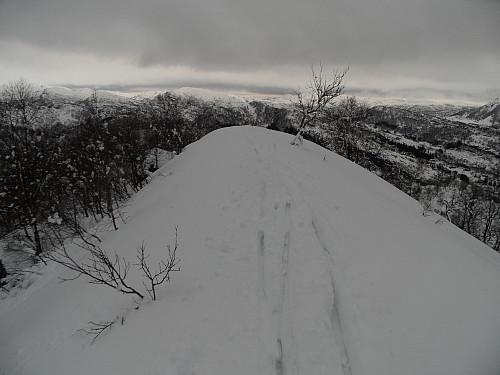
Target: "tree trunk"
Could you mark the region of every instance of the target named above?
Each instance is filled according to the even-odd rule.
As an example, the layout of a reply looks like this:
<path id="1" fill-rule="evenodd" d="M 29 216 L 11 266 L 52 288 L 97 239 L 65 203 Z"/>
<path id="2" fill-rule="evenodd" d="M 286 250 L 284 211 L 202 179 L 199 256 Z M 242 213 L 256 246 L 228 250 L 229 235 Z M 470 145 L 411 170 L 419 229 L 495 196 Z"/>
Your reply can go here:
<path id="1" fill-rule="evenodd" d="M 42 252 L 42 248 L 41 241 L 39 233 L 37 224 L 35 219 L 32 224 L 33 233 L 34 237 L 35 245 L 35 256 L 38 257 L 40 256 Z"/>
<path id="2" fill-rule="evenodd" d="M 115 231 L 116 230 L 118 229 L 117 227 L 115 218 L 113 210 L 112 198 L 111 191 L 108 189 L 106 193 L 107 205 L 107 209 L 110 216 L 112 220 Z"/>

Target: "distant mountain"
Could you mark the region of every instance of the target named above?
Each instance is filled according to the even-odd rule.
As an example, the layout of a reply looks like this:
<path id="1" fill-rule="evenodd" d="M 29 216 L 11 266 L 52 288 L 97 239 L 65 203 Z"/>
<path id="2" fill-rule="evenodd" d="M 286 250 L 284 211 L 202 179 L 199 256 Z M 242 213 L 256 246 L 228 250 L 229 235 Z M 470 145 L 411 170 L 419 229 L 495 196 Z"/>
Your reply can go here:
<path id="1" fill-rule="evenodd" d="M 80 102 L 89 99 L 95 91 L 90 88 L 82 88 L 72 89 L 58 86 L 48 87 L 42 86 L 36 89 L 40 94 L 41 98 L 44 98 L 52 100 L 74 103 Z M 102 90 L 96 90 L 99 99 L 104 102 L 128 102 L 134 100 L 117 92 Z"/>
<path id="2" fill-rule="evenodd" d="M 35 88 L 42 102 L 42 112 L 43 116 L 68 125 L 78 121 L 79 114 L 88 101 L 90 100 L 95 90 L 88 88 L 82 88 L 72 89 L 58 86 L 50 87 L 41 86 Z M 129 97 L 113 92 L 102 90 L 97 90 L 97 97 L 100 110 L 105 114 L 118 112 L 124 113 L 138 106 L 145 99 L 139 96 Z"/>
<path id="3" fill-rule="evenodd" d="M 201 101 L 220 104 L 223 105 L 228 105 L 237 106 L 246 105 L 248 101 L 252 100 L 242 96 L 220 93 L 205 89 L 189 87 L 184 87 L 171 92 L 175 95 L 185 98 L 194 98 Z"/>
<path id="4" fill-rule="evenodd" d="M 500 98 L 498 98 L 480 107 L 474 107 L 463 110 L 455 114 L 455 116 L 467 119 L 472 120 L 480 124 L 493 126 L 500 127 Z"/>

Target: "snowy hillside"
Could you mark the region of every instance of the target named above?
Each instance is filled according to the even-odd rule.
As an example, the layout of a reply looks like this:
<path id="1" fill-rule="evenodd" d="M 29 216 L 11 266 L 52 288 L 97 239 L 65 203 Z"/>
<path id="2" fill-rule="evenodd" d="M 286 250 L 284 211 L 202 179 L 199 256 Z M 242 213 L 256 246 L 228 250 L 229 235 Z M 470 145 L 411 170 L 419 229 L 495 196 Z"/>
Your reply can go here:
<path id="1" fill-rule="evenodd" d="M 217 103 L 221 105 L 229 105 L 240 106 L 246 104 L 247 100 L 241 96 L 235 95 L 231 95 L 217 92 L 205 89 L 189 87 L 183 87 L 172 92 L 178 96 L 187 98 L 192 97 L 205 102 L 213 103 Z"/>
<path id="2" fill-rule="evenodd" d="M 291 136 L 260 128 L 242 127 L 217 130 L 197 142 L 157 172 L 156 178 L 135 196 L 126 208 L 126 220 L 117 231 L 104 234 L 103 248 L 116 251 L 134 262 L 136 247 L 144 241 L 155 260 L 165 255 L 165 246 L 173 243 L 175 229 L 178 225 L 180 270 L 167 285 L 161 285 L 157 302 L 142 302 L 137 310 L 131 298 L 107 287 L 90 285 L 83 278 L 59 284 L 58 276 L 71 277 L 71 273 L 53 264 L 31 287 L 0 303 L 0 373 L 30 375 L 126 374 L 285 375 L 305 374 L 376 375 L 435 374 L 443 375 L 498 374 L 500 370 L 500 255 L 467 234 L 433 216 L 423 217 L 420 205 L 384 181 L 339 156 L 307 141 L 301 147 L 290 146 Z M 116 316 L 124 317 L 92 345 L 92 338 L 79 331 L 90 323 L 112 321 Z M 139 281 L 139 274 L 130 274 L 131 282 Z"/>
<path id="3" fill-rule="evenodd" d="M 500 125 L 500 99 L 498 98 L 482 106 L 465 109 L 454 114 L 454 117 L 471 121 L 479 125 L 488 126 L 495 126 L 498 128 Z"/>
<path id="4" fill-rule="evenodd" d="M 90 98 L 94 94 L 94 90 L 90 88 L 85 88 L 71 89 L 57 86 L 47 87 L 42 86 L 36 88 L 42 97 L 47 97 L 51 100 L 57 102 L 75 103 L 83 101 Z M 99 100 L 108 103 L 115 103 L 116 105 L 130 101 L 130 99 L 118 93 L 104 90 L 97 90 L 96 92 Z"/>

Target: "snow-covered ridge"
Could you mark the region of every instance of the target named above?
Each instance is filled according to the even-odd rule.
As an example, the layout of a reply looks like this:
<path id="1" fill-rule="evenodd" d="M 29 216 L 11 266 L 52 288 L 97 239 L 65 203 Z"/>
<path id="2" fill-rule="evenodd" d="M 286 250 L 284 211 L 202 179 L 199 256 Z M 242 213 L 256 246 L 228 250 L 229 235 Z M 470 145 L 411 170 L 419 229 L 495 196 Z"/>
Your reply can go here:
<path id="1" fill-rule="evenodd" d="M 46 87 L 42 86 L 37 89 L 43 94 L 49 94 L 72 98 L 77 98 L 81 100 L 84 100 L 88 98 L 92 95 L 93 91 L 92 89 L 88 88 L 71 89 L 69 88 L 58 86 L 52 86 Z"/>
<path id="2" fill-rule="evenodd" d="M 156 178 L 133 198 L 127 207 L 127 219 L 116 232 L 104 234 L 102 246 L 133 261 L 137 244 L 145 241 L 153 259 L 161 259 L 166 245 L 172 243 L 175 226 L 179 227 L 179 253 L 181 271 L 158 291 L 158 301 L 137 305 L 129 298 L 109 288 L 89 285 L 83 278 L 60 284 L 57 276 L 71 274 L 59 267 L 52 267 L 29 288 L 0 306 L 0 343 L 0 361 L 4 374 L 43 375 L 66 374 L 207 374 L 212 375 L 296 374 L 385 375 L 389 374 L 496 375 L 500 370 L 500 326 L 497 319 L 500 308 L 500 255 L 448 223 L 431 216 L 423 217 L 418 203 L 374 175 L 335 154 L 306 141 L 299 147 L 290 145 L 291 135 L 253 127 L 234 127 L 215 131 L 194 144 L 156 173 Z M 88 322 L 106 322 L 118 316 L 124 318 L 91 346 L 91 338 L 76 330 L 87 327 Z M 130 272 L 130 282 L 138 282 L 141 275 Z"/>
<path id="3" fill-rule="evenodd" d="M 500 126 L 500 99 L 497 98 L 491 102 L 479 107 L 470 108 L 465 110 L 460 111 L 456 113 L 455 117 L 468 120 L 480 125 L 489 126 L 491 125 Z"/>
<path id="4" fill-rule="evenodd" d="M 89 98 L 94 94 L 94 90 L 90 88 L 79 88 L 73 89 L 64 87 L 56 86 L 51 86 L 47 87 L 43 86 L 40 86 L 35 88 L 38 93 L 43 96 L 50 96 L 51 98 L 62 99 L 66 99 L 70 101 L 78 100 L 82 101 Z M 103 90 L 96 90 L 97 95 L 99 99 L 109 101 L 122 102 L 132 99 L 119 92 Z"/>
<path id="5" fill-rule="evenodd" d="M 239 106 L 255 100 L 260 101 L 274 105 L 289 105 L 297 100 L 296 95 L 290 94 L 257 99 L 250 95 L 245 95 L 229 94 L 212 90 L 192 87 L 183 87 L 175 90 L 168 90 L 173 93 L 182 97 L 192 97 L 202 101 L 217 103 L 224 105 L 234 105 Z M 371 106 L 403 106 L 405 107 L 418 106 L 458 108 L 465 107 L 471 107 L 489 109 L 495 108 L 500 103 L 498 98 L 482 107 L 466 102 L 459 102 L 459 101 L 447 102 L 442 100 L 424 99 L 390 98 L 357 96 L 357 98 Z M 166 92 L 167 90 L 144 90 L 133 92 L 127 92 L 103 90 L 97 90 L 98 97 L 108 100 L 114 100 L 119 101 L 137 99 L 152 99 L 157 95 Z M 50 94 L 56 96 L 82 100 L 89 98 L 93 92 L 93 88 L 78 88 L 74 89 L 58 86 L 41 86 L 36 88 L 40 93 Z"/>
<path id="6" fill-rule="evenodd" d="M 245 97 L 240 96 L 221 93 L 205 89 L 189 87 L 184 87 L 173 91 L 173 93 L 179 96 L 184 97 L 193 97 L 203 101 L 209 102 L 213 102 L 233 104 L 237 103 L 240 104 L 246 103 Z"/>

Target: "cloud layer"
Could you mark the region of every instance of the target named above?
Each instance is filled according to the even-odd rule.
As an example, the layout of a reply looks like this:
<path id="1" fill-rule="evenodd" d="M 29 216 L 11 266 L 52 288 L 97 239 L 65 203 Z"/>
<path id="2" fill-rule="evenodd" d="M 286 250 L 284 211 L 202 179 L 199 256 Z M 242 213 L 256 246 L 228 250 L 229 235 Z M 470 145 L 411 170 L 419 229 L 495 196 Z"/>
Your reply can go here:
<path id="1" fill-rule="evenodd" d="M 500 63 L 500 0 L 399 0 L 375 0 L 368 2 L 360 0 L 265 0 L 167 0 L 104 0 L 1 0 L 0 5 L 0 47 L 6 57 L 0 64 L 0 80 L 18 74 L 43 76 L 55 83 L 65 82 L 107 84 L 168 84 L 191 81 L 195 84 L 246 85 L 290 88 L 307 81 L 309 65 L 320 61 L 326 66 L 352 66 L 347 85 L 357 89 L 401 90 L 422 89 L 446 90 L 480 95 L 500 89 L 499 67 Z"/>

